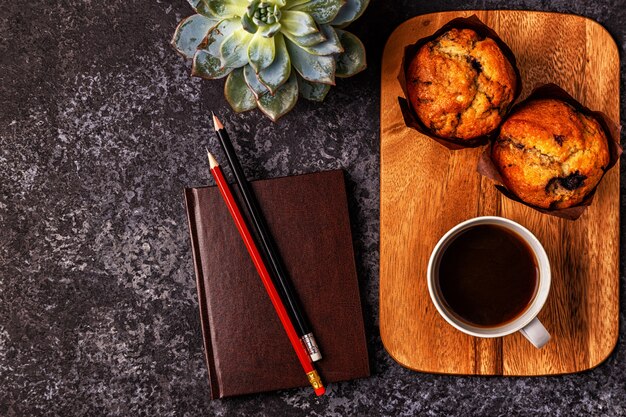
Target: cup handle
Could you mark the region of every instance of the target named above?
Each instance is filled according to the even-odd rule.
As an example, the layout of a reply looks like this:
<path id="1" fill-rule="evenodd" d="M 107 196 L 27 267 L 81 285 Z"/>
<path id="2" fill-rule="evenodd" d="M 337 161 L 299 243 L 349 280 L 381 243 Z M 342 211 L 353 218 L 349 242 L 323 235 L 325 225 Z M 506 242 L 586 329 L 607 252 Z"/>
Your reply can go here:
<path id="1" fill-rule="evenodd" d="M 520 330 L 521 334 L 527 338 L 536 348 L 542 348 L 551 338 L 550 334 L 536 316 L 531 322 Z"/>

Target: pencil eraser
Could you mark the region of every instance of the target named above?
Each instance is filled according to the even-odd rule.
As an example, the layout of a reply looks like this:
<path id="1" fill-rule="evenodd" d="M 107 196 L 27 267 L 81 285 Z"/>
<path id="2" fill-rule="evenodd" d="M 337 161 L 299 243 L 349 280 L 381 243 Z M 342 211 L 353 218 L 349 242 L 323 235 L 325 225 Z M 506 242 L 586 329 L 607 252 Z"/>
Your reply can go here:
<path id="1" fill-rule="evenodd" d="M 325 387 L 321 386 L 321 387 L 314 390 L 317 396 L 321 396 L 325 394 Z"/>

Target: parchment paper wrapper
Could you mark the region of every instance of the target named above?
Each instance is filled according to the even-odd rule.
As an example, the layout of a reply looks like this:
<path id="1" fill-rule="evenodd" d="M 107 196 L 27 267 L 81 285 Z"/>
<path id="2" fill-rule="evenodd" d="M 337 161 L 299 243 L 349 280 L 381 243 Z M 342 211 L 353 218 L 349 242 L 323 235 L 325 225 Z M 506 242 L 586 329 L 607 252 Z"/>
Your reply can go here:
<path id="1" fill-rule="evenodd" d="M 432 35 L 418 40 L 415 44 L 405 47 L 404 55 L 398 77 L 398 80 L 404 93 L 404 97 L 398 97 L 399 104 L 401 109 L 406 126 L 412 128 L 436 141 L 449 149 L 454 150 L 465 148 L 472 148 L 484 145 L 493 137 L 493 132 L 489 134 L 466 140 L 444 138 L 437 135 L 421 122 L 419 118 L 414 111 L 408 99 L 408 93 L 406 85 L 406 72 L 410 64 L 412 59 L 423 45 L 435 39 L 444 33 L 454 28 L 459 29 L 470 29 L 475 31 L 479 36 L 493 39 L 498 45 L 513 67 L 517 78 L 517 87 L 511 105 L 518 97 L 521 91 L 522 86 L 520 73 L 517 67 L 515 56 L 508 46 L 504 43 L 494 31 L 483 23 L 475 14 L 467 18 L 455 18 L 443 26 Z"/>
<path id="2" fill-rule="evenodd" d="M 597 120 L 606 134 L 609 151 L 609 163 L 605 169 L 603 175 L 616 164 L 622 152 L 622 148 L 619 143 L 620 133 L 620 127 L 603 113 L 591 111 L 576 100 L 560 87 L 554 84 L 547 84 L 537 88 L 523 101 L 514 106 L 511 110 L 510 115 L 531 100 L 550 98 L 561 100 L 572 106 L 578 111 Z M 597 188 L 602 179 L 598 183 L 585 197 L 582 202 L 572 207 L 559 209 L 546 209 L 534 206 L 523 201 L 504 186 L 504 182 L 497 167 L 491 157 L 494 141 L 485 150 L 478 161 L 477 172 L 499 183 L 496 187 L 500 192 L 510 199 L 532 208 L 542 213 L 570 220 L 578 219 L 592 202 Z"/>

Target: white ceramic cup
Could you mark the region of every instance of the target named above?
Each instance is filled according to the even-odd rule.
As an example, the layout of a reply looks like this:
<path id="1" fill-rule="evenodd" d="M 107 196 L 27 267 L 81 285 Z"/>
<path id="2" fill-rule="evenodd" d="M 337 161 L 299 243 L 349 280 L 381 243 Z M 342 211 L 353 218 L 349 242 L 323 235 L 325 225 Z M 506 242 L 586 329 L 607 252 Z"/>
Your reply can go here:
<path id="1" fill-rule="evenodd" d="M 432 252 L 428 266 L 427 278 L 430 297 L 441 316 L 450 324 L 459 330 L 467 334 L 478 337 L 489 338 L 501 337 L 519 331 L 537 348 L 543 347 L 550 339 L 550 334 L 536 317 L 546 302 L 549 293 L 551 282 L 551 273 L 549 261 L 545 250 L 537 238 L 528 230 L 516 222 L 501 217 L 485 216 L 467 220 L 450 229 L 439 241 Z M 538 286 L 535 296 L 526 309 L 514 320 L 495 327 L 482 327 L 474 326 L 457 318 L 448 308 L 441 298 L 438 288 L 438 271 L 441 258 L 450 243 L 463 231 L 474 226 L 487 224 L 501 226 L 513 232 L 527 243 L 532 250 L 536 259 L 539 271 Z"/>

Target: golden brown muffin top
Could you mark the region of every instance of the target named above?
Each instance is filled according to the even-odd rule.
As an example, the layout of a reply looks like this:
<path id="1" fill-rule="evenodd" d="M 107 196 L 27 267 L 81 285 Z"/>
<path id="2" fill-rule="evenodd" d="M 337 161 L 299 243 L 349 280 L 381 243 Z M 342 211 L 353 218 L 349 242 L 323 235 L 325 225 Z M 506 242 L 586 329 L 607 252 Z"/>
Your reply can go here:
<path id="1" fill-rule="evenodd" d="M 517 80 L 515 71 L 495 41 L 490 38 L 481 38 L 475 31 L 468 29 L 452 29 L 422 46 L 410 64 L 407 73 L 409 99 L 419 119 L 437 135 L 446 138 L 466 140 L 488 134 L 497 128 L 514 98 Z"/>
<path id="2" fill-rule="evenodd" d="M 493 158 L 500 171 L 506 186 L 526 203 L 545 208 L 563 208 L 578 204 L 598 184 L 609 162 L 609 152 L 607 138 L 598 121 L 577 111 L 571 106 L 562 101 L 554 99 L 541 99 L 529 102 L 509 117 L 502 126 L 497 140 L 493 148 Z"/>

